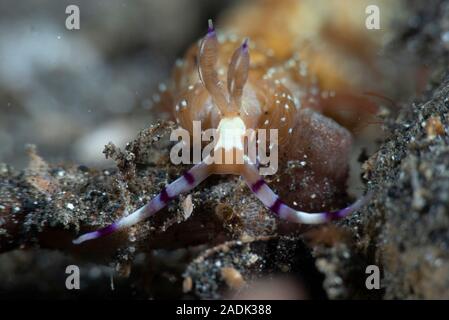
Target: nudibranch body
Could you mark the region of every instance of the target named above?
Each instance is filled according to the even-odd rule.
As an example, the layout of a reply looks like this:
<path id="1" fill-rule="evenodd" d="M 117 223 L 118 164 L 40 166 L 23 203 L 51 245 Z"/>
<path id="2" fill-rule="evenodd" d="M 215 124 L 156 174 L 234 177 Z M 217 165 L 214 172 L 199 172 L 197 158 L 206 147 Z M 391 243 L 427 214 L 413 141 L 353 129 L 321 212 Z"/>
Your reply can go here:
<path id="1" fill-rule="evenodd" d="M 308 113 L 303 110 L 318 108 L 314 84 L 306 73 L 301 73 L 301 61 L 291 58 L 285 67 L 276 67 L 269 53 L 262 51 L 245 39 L 238 45 L 238 39 L 228 38 L 220 40 L 210 21 L 209 30 L 201 42 L 190 50 L 182 64 L 176 68 L 174 79 L 174 94 L 175 116 L 180 126 L 192 132 L 192 121 L 201 121 L 202 128 L 217 128 L 218 140 L 214 148 L 214 153 L 234 154 L 241 152 L 245 143 L 243 133 L 247 129 L 278 129 L 279 149 L 289 149 L 288 154 L 294 154 L 295 150 L 289 146 L 297 137 L 294 130 L 302 130 L 298 125 L 298 119 Z M 360 208 L 367 200 L 368 196 L 363 197 L 351 205 L 340 210 L 310 213 L 294 209 L 282 201 L 272 190 L 259 173 L 258 165 L 245 156 L 242 164 L 237 162 L 223 164 L 209 163 L 207 158 L 194 166 L 182 176 L 168 185 L 154 198 L 147 204 L 105 228 L 85 234 L 74 240 L 75 244 L 100 237 L 135 224 L 153 215 L 166 206 L 168 202 L 183 193 L 190 191 L 212 174 L 232 174 L 241 176 L 256 197 L 279 218 L 290 222 L 308 224 L 318 224 L 341 218 Z M 330 159 L 319 165 L 332 168 L 339 165 L 338 160 L 330 163 Z M 231 129 L 237 139 L 224 139 L 224 134 Z M 329 141 L 338 148 L 339 141 Z M 299 69 L 289 66 L 299 63 Z M 313 123 L 314 119 L 312 114 L 308 119 Z M 325 125 L 333 127 L 325 120 Z M 342 137 L 347 134 L 343 129 Z"/>

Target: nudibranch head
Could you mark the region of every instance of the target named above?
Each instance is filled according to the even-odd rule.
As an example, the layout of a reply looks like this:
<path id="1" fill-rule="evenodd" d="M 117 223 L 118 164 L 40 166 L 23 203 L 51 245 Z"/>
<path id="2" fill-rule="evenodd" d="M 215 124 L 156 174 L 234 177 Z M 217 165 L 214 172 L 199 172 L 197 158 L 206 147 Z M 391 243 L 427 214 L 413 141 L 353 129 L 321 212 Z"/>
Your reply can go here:
<path id="1" fill-rule="evenodd" d="M 245 37 L 239 46 L 233 37 L 229 39 L 218 37 L 210 20 L 208 32 L 201 42 L 193 47 L 188 53 L 177 75 L 175 73 L 175 86 L 179 94 L 175 99 L 175 116 L 180 126 L 192 132 L 192 121 L 201 121 L 203 129 L 218 128 L 221 119 L 228 117 L 239 117 L 244 123 L 246 128 L 255 129 L 278 129 L 279 142 L 285 141 L 288 137 L 294 124 L 297 107 L 291 93 L 287 87 L 278 80 L 264 78 L 265 70 L 260 70 L 257 60 L 263 54 L 256 48 L 250 48 L 249 39 Z M 255 64 L 250 62 L 250 55 L 254 54 L 256 58 Z"/>

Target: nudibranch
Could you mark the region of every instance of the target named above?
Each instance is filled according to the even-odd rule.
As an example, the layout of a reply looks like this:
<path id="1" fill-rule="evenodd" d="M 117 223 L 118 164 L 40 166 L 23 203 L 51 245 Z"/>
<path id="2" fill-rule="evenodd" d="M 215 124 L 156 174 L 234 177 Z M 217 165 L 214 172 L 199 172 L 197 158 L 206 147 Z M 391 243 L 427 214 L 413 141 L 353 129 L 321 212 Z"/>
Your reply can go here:
<path id="1" fill-rule="evenodd" d="M 270 77 L 258 67 L 257 60 L 260 54 L 256 49 L 251 54 L 256 60 L 254 64 L 250 65 L 250 51 L 249 40 L 245 39 L 238 48 L 228 54 L 220 53 L 220 50 L 226 50 L 230 46 L 221 46 L 211 21 L 209 21 L 209 30 L 199 45 L 188 56 L 193 61 L 188 68 L 196 68 L 195 72 L 185 72 L 176 79 L 179 86 L 175 114 L 180 126 L 191 132 L 193 121 L 201 121 L 202 128 L 217 128 L 218 138 L 214 151 L 233 155 L 241 151 L 245 143 L 243 133 L 248 129 L 278 129 L 279 147 L 287 147 L 298 112 L 301 108 L 296 89 L 289 88 L 289 81 L 281 81 L 276 77 Z M 168 185 L 151 201 L 137 210 L 102 229 L 81 235 L 72 242 L 78 244 L 89 240 L 96 239 L 131 226 L 152 216 L 166 206 L 168 202 L 183 193 L 189 192 L 212 174 L 229 174 L 241 176 L 256 197 L 280 219 L 303 224 L 320 224 L 345 217 L 361 207 L 369 199 L 369 193 L 352 204 L 340 210 L 311 213 L 297 210 L 284 203 L 269 186 L 259 172 L 258 164 L 245 157 L 243 163 L 229 163 L 223 164 L 209 163 L 207 158 L 195 165 L 180 177 Z M 237 132 L 237 139 L 224 139 L 225 132 Z M 223 72 L 227 65 L 227 73 Z"/>

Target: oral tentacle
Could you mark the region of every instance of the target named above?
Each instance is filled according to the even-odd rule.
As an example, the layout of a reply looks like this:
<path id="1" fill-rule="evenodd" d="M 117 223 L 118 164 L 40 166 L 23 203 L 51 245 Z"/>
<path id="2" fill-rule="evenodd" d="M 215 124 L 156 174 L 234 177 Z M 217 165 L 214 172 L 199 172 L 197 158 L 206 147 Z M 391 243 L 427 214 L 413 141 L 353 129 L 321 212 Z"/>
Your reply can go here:
<path id="1" fill-rule="evenodd" d="M 319 224 L 340 219 L 354 212 L 367 203 L 372 194 L 368 193 L 349 206 L 339 210 L 326 212 L 309 213 L 293 209 L 284 203 L 267 184 L 259 173 L 256 167 L 247 163 L 244 168 L 243 177 L 249 187 L 259 200 L 277 216 L 281 219 L 297 223 L 308 224 Z"/>
<path id="2" fill-rule="evenodd" d="M 80 244 L 86 241 L 96 239 L 126 228 L 136 224 L 150 217 L 165 207 L 169 201 L 175 198 L 181 194 L 190 191 L 207 178 L 211 174 L 207 164 L 203 161 L 193 167 L 176 180 L 165 187 L 158 195 L 145 205 L 132 213 L 120 219 L 107 227 L 91 232 L 82 235 L 73 241 L 74 244 Z"/>

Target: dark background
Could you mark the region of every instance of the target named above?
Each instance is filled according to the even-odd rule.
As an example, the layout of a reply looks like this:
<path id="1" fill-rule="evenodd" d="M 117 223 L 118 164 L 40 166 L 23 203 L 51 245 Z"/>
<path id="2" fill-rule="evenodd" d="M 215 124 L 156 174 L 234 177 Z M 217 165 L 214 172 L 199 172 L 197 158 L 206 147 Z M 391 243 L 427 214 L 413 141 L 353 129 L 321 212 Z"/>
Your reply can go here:
<path id="1" fill-rule="evenodd" d="M 88 165 L 105 165 L 101 151 L 107 142 L 112 141 L 120 146 L 129 141 L 143 128 L 160 116 L 150 109 L 159 84 L 168 78 L 175 60 L 182 55 L 186 48 L 207 29 L 206 20 L 214 17 L 234 1 L 176 0 L 126 1 L 122 0 L 68 1 L 41 0 L 9 1 L 2 0 L 0 6 L 0 160 L 22 169 L 28 161 L 23 147 L 28 143 L 36 144 L 41 155 L 49 161 L 71 160 Z M 70 4 L 79 5 L 81 16 L 81 30 L 66 30 L 65 25 L 65 8 Z"/>
<path id="2" fill-rule="evenodd" d="M 150 109 L 159 84 L 168 79 L 176 58 L 182 56 L 187 47 L 207 30 L 207 18 L 214 18 L 235 1 L 179 0 L 154 0 L 148 1 L 102 0 L 66 1 L 38 0 L 9 1 L 1 0 L 0 5 L 0 161 L 21 169 L 26 167 L 28 160 L 25 144 L 35 144 L 40 155 L 51 163 L 72 162 L 99 167 L 111 166 L 102 153 L 104 145 L 110 141 L 121 147 L 161 115 Z M 0 297 L 59 297 L 80 296 L 65 289 L 65 266 L 74 263 L 80 265 L 82 277 L 90 279 L 82 284 L 82 296 L 131 296 L 142 296 L 142 292 L 130 285 L 131 280 L 111 280 L 115 276 L 112 268 L 91 263 L 83 263 L 58 251 L 13 251 L 0 256 Z M 80 7 L 81 30 L 66 30 L 66 8 L 70 3 Z M 171 279 L 161 279 L 161 296 Z M 112 281 L 116 287 L 125 282 L 122 290 L 109 291 Z M 145 262 L 145 254 L 136 258 L 136 267 Z M 180 254 L 175 252 L 171 255 L 176 259 Z"/>

